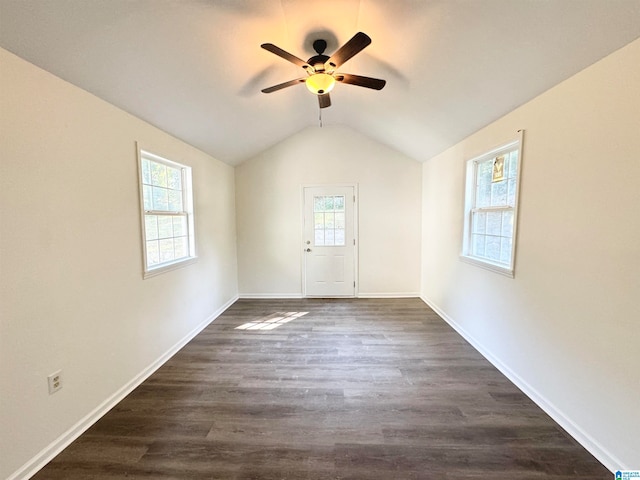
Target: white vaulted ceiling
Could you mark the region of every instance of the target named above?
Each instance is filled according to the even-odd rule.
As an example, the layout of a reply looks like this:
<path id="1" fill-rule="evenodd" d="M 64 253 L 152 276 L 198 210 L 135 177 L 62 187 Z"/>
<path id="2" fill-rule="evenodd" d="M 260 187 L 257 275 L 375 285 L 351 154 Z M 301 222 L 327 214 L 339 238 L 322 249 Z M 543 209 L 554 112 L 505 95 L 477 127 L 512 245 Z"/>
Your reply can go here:
<path id="1" fill-rule="evenodd" d="M 374 42 L 339 70 L 388 80 L 381 92 L 338 83 L 332 94 L 333 106 L 322 111 L 323 124 L 345 124 L 417 160 L 424 161 L 549 88 L 640 36 L 640 0 L 118 0 L 0 0 L 0 46 L 234 166 L 310 125 L 318 125 L 318 103 L 302 84 L 267 95 L 259 89 L 302 76 L 302 69 L 260 48 L 261 43 L 270 42 L 305 60 L 313 54 L 311 43 L 319 37 L 327 39 L 329 55 L 359 30 L 368 34 Z"/>

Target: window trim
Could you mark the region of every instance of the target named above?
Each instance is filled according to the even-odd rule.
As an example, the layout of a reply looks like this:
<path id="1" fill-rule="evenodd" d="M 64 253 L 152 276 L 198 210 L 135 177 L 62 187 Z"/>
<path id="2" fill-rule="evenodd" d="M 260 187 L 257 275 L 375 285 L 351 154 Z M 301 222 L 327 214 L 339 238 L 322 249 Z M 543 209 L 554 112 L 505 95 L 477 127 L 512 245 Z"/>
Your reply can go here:
<path id="1" fill-rule="evenodd" d="M 197 259 L 195 236 L 195 224 L 193 199 L 192 170 L 190 166 L 173 161 L 144 149 L 136 142 L 137 151 L 139 202 L 141 225 L 142 255 L 143 277 L 145 279 L 195 263 Z M 182 175 L 183 192 L 183 206 L 187 221 L 189 256 L 176 260 L 151 267 L 147 266 L 147 241 L 145 216 L 151 214 L 160 215 L 176 215 L 176 212 L 151 210 L 147 211 L 144 208 L 144 196 L 142 162 L 144 158 L 179 169 Z"/>
<path id="2" fill-rule="evenodd" d="M 473 157 L 465 162 L 466 168 L 464 195 L 464 219 L 462 252 L 459 257 L 461 261 L 501 274 L 514 279 L 515 273 L 515 261 L 516 257 L 519 201 L 522 167 L 522 151 L 524 130 L 519 130 L 519 136 L 514 139 L 478 156 Z M 509 266 L 483 258 L 470 255 L 471 247 L 472 223 L 475 200 L 477 173 L 477 164 L 496 157 L 503 153 L 513 151 L 514 147 L 518 150 L 517 161 L 516 189 L 514 194 L 512 243 L 511 256 Z M 505 210 L 504 206 L 483 207 L 483 210 Z"/>

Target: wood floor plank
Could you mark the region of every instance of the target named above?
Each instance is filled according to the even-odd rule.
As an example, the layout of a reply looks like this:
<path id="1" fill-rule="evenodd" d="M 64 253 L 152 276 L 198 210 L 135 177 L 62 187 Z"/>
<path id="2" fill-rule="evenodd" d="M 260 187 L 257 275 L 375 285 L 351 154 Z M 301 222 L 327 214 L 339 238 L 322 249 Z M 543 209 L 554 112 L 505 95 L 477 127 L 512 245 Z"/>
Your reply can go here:
<path id="1" fill-rule="evenodd" d="M 35 476 L 36 480 L 140 479 L 313 480 L 383 479 L 466 480 L 584 480 L 609 479 L 612 475 L 419 299 L 298 299 L 294 300 L 239 300 L 228 310 Z M 276 313 L 307 312 L 270 330 L 240 330 L 238 326 L 274 321 Z"/>

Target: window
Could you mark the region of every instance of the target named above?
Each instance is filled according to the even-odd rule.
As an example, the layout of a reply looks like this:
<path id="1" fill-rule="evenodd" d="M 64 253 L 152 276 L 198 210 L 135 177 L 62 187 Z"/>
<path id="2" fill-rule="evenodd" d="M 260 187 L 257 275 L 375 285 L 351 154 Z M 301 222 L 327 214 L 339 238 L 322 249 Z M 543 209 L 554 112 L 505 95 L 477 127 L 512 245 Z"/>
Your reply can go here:
<path id="1" fill-rule="evenodd" d="M 195 260 L 195 250 L 191 168 L 139 149 L 139 162 L 144 260 L 144 276 L 147 277 L 176 267 Z"/>
<path id="2" fill-rule="evenodd" d="M 467 162 L 464 233 L 462 259 L 481 266 L 513 277 L 514 270 L 517 206 L 520 164 L 520 152 L 521 140 L 519 139 Z"/>

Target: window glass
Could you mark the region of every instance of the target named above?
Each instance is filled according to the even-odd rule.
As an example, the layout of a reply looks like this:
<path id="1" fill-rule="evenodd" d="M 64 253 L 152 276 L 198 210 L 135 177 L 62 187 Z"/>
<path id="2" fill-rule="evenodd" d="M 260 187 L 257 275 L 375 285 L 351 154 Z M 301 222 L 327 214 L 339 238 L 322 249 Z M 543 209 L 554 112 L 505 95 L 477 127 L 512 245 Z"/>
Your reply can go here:
<path id="1" fill-rule="evenodd" d="M 465 222 L 462 258 L 486 265 L 493 269 L 513 276 L 515 226 L 516 226 L 518 180 L 520 159 L 520 141 L 516 141 L 467 162 L 467 179 L 465 205 Z"/>
<path id="2" fill-rule="evenodd" d="M 191 187 L 191 168 L 144 151 L 140 150 L 140 179 L 143 225 L 144 263 L 145 276 L 163 271 L 169 268 L 195 258 L 194 223 L 192 207 L 193 203 Z"/>

